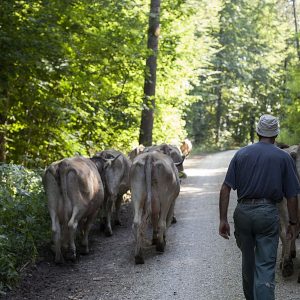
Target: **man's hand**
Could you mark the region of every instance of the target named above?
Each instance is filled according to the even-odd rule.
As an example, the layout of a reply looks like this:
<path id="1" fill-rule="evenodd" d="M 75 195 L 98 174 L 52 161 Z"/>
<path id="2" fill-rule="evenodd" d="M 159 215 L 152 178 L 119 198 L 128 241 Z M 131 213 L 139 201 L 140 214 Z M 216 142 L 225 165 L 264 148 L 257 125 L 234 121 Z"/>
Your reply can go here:
<path id="1" fill-rule="evenodd" d="M 296 239 L 297 234 L 297 230 L 298 226 L 296 225 L 288 225 L 286 233 L 286 236 L 287 240 L 292 240 Z"/>
<path id="2" fill-rule="evenodd" d="M 219 230 L 219 235 L 226 239 L 229 239 L 230 233 L 230 227 L 228 222 L 226 221 L 220 221 Z"/>

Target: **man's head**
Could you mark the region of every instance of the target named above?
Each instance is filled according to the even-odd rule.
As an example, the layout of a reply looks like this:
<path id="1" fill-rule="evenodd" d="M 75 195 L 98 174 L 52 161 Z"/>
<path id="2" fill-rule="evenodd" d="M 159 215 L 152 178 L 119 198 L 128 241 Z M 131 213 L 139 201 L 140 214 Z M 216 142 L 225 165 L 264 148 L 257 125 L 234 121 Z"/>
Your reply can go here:
<path id="1" fill-rule="evenodd" d="M 273 116 L 268 114 L 265 114 L 261 116 L 257 124 L 256 131 L 258 135 L 258 136 L 263 137 L 272 138 L 276 138 L 279 133 L 279 125 L 278 120 L 277 118 Z"/>

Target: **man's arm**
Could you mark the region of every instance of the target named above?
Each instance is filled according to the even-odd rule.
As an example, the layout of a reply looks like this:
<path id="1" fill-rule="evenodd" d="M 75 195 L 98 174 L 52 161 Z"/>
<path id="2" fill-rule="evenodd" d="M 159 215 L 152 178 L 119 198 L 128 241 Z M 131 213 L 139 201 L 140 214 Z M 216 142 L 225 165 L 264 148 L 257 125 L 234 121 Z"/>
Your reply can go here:
<path id="1" fill-rule="evenodd" d="M 231 189 L 227 184 L 223 183 L 220 192 L 219 202 L 220 222 L 219 229 L 219 233 L 223 238 L 228 239 L 229 239 L 230 233 L 230 227 L 228 223 L 227 216 L 229 202 L 229 198 Z"/>

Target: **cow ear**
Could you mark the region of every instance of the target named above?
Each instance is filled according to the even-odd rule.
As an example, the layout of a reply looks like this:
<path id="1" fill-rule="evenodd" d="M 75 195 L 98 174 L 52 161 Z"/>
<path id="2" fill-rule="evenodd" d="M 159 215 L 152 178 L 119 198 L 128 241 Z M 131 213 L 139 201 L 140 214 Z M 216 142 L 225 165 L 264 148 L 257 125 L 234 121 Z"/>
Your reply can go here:
<path id="1" fill-rule="evenodd" d="M 293 151 L 293 152 L 290 153 L 291 156 L 295 161 L 297 157 L 297 153 Z"/>
<path id="2" fill-rule="evenodd" d="M 161 148 L 160 148 L 164 154 L 168 155 L 169 157 L 170 155 L 170 153 L 172 149 L 166 144 L 163 144 Z"/>

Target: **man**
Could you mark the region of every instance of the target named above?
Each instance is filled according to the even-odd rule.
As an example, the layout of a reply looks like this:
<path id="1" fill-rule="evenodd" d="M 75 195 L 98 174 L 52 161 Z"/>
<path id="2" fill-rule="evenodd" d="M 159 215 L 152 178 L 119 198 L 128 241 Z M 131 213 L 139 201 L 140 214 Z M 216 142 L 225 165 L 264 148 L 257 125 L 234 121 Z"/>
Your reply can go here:
<path id="1" fill-rule="evenodd" d="M 275 271 L 279 233 L 279 215 L 276 205 L 285 195 L 287 199 L 290 222 L 287 232 L 288 237 L 295 237 L 295 226 L 297 222 L 297 195 L 300 191 L 300 186 L 294 162 L 288 154 L 274 145 L 275 140 L 279 132 L 278 120 L 270 115 L 262 115 L 257 125 L 256 131 L 260 141 L 240 149 L 234 156 L 230 163 L 224 182 L 221 187 L 219 204 L 220 216 L 219 234 L 225 239 L 229 239 L 230 229 L 227 218 L 229 199 L 231 189 L 237 190 L 238 203 L 234 212 L 235 237 L 238 246 L 242 252 L 242 271 L 244 295 L 247 300 L 270 300 L 275 299 L 274 293 L 275 285 Z"/>

